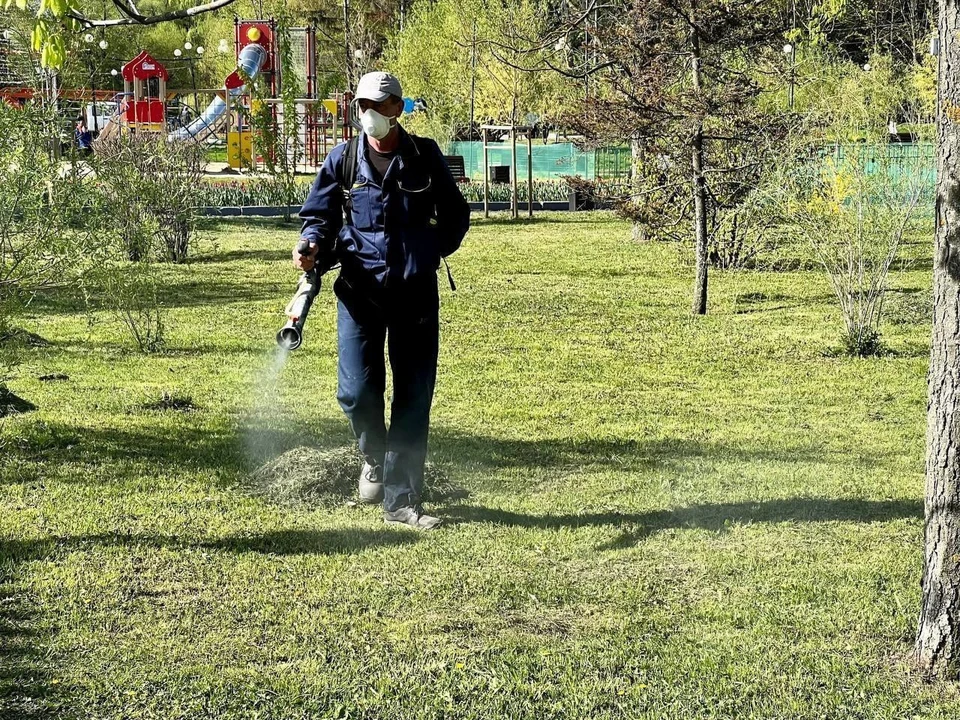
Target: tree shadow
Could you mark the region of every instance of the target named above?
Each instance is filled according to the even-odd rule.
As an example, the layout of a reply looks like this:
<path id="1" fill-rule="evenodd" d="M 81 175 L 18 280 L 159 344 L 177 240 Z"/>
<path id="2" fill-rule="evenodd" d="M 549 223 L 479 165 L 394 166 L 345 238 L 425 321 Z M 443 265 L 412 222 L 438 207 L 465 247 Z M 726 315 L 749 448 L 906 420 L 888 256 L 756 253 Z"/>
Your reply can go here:
<path id="1" fill-rule="evenodd" d="M 826 460 L 828 456 L 820 445 L 776 447 L 736 445 L 677 438 L 648 439 L 638 440 L 616 438 L 579 440 L 567 438 L 550 438 L 527 440 L 464 434 L 438 426 L 431 429 L 431 455 L 456 463 L 464 463 L 492 469 L 522 467 L 573 468 L 595 467 L 609 469 L 638 470 L 675 465 L 698 459 L 736 460 L 741 461 L 816 462 Z M 874 465 L 880 458 L 857 459 L 861 464 Z"/>
<path id="2" fill-rule="evenodd" d="M 231 281 L 219 278 L 192 279 L 188 277 L 176 279 L 165 278 L 157 284 L 156 296 L 158 304 L 164 308 L 186 308 L 202 306 L 219 306 L 240 303 L 249 303 L 275 299 L 279 306 L 284 300 L 286 293 L 281 291 L 276 282 L 249 282 Z M 110 303 L 102 296 L 102 291 L 91 290 L 89 303 L 79 294 L 64 291 L 60 288 L 38 293 L 32 299 L 27 309 L 36 314 L 50 314 L 75 315 L 110 308 Z M 291 268 L 291 291 L 295 277 Z"/>
<path id="3" fill-rule="evenodd" d="M 919 500 L 881 500 L 810 498 L 788 498 L 765 501 L 695 505 L 682 508 L 636 513 L 615 512 L 555 515 L 534 515 L 477 506 L 463 506 L 452 508 L 447 515 L 452 523 L 484 523 L 538 529 L 552 529 L 608 526 L 622 530 L 617 538 L 599 547 L 600 550 L 625 549 L 656 533 L 671 529 L 702 529 L 716 532 L 723 531 L 734 525 L 761 523 L 806 522 L 884 522 L 905 518 L 923 520 L 923 502 Z"/>
<path id="4" fill-rule="evenodd" d="M 286 530 L 253 535 L 238 535 L 225 537 L 214 541 L 200 543 L 200 547 L 236 553 L 252 553 L 276 555 L 323 554 L 327 555 L 357 553 L 371 548 L 410 545 L 420 539 L 414 533 L 388 529 L 372 530 L 355 528 L 339 530 Z"/>
<path id="5" fill-rule="evenodd" d="M 0 418 L 21 414 L 33 411 L 37 409 L 36 405 L 29 401 L 20 397 L 12 392 L 4 385 L 0 383 Z"/>
<path id="6" fill-rule="evenodd" d="M 43 422 L 24 424 L 17 435 L 9 434 L 7 451 L 12 457 L 44 464 L 44 472 L 58 476 L 65 482 L 112 482 L 130 475 L 130 464 L 143 464 L 161 472 L 208 470 L 228 484 L 284 452 L 303 446 L 326 450 L 349 446 L 355 442 L 346 419 L 338 417 L 318 417 L 309 421 L 280 414 L 242 417 L 237 424 L 211 424 L 204 412 L 176 413 L 176 424 L 162 421 L 169 411 L 143 411 L 139 418 L 120 427 L 89 427 Z M 431 429 L 430 458 L 450 468 L 469 467 L 492 471 L 517 468 L 574 472 L 598 470 L 631 472 L 655 469 L 681 469 L 693 462 L 774 462 L 792 464 L 825 462 L 850 463 L 859 468 L 877 467 L 885 461 L 883 453 L 846 457 L 817 445 L 747 445 L 673 438 L 631 440 L 614 438 L 580 440 L 569 438 L 508 439 L 462 433 L 442 426 Z M 70 468 L 85 465 L 100 468 L 97 473 L 75 473 Z"/>
<path id="7" fill-rule="evenodd" d="M 136 533 L 95 534 L 51 539 L 52 548 L 73 550 L 106 547 L 143 547 L 172 550 L 208 550 L 238 554 L 251 553 L 277 556 L 300 555 L 335 555 L 355 553 L 378 547 L 393 547 L 411 544 L 420 539 L 416 534 L 387 528 L 373 529 L 355 527 L 351 528 L 315 530 L 290 529 L 256 533 L 230 535 L 214 539 L 199 539 L 185 536 L 155 535 Z"/>
<path id="8" fill-rule="evenodd" d="M 918 358 L 929 358 L 931 351 L 931 341 L 923 342 L 905 341 L 897 344 L 897 347 L 888 348 L 885 355 L 890 357 L 907 359 Z"/>
<path id="9" fill-rule="evenodd" d="M 822 272 L 824 271 L 822 263 L 815 258 L 783 255 L 767 262 L 758 263 L 758 268 L 764 271 L 774 273 L 791 273 Z"/>
<path id="10" fill-rule="evenodd" d="M 4 451 L 11 458 L 42 463 L 48 475 L 63 482 L 100 483 L 114 482 L 130 475 L 129 464 L 145 464 L 155 469 L 212 470 L 225 482 L 229 483 L 283 452 L 305 445 L 326 450 L 354 442 L 347 423 L 339 419 L 317 418 L 305 428 L 300 420 L 291 420 L 288 427 L 279 427 L 286 420 L 282 417 L 260 422 L 256 417 L 246 418 L 240 426 L 213 427 L 200 422 L 192 424 L 183 413 L 176 413 L 182 420 L 174 424 L 153 422 L 137 427 L 87 427 L 45 422 L 23 428 L 18 436 L 9 436 Z M 97 467 L 99 472 L 78 474 L 68 472 L 71 465 Z M 16 478 L 8 475 L 5 483 L 14 482 Z M 151 415 L 164 415 L 163 411 L 151 411 Z"/>
<path id="11" fill-rule="evenodd" d="M 35 614 L 21 595 L 17 593 L 14 584 L 17 564 L 35 555 L 38 544 L 31 542 L 0 540 L 0 717 L 21 720 L 44 720 L 55 717 L 47 700 L 52 691 L 49 674 L 43 667 L 38 641 L 40 635 Z"/>
<path id="12" fill-rule="evenodd" d="M 164 282 L 158 289 L 157 297 L 160 304 L 166 308 L 182 308 L 250 303 L 268 300 L 275 300 L 279 306 L 286 301 L 287 292 L 281 290 L 276 282 L 228 282 L 220 278 L 213 280 L 208 278 L 201 280 L 182 280 L 178 282 Z M 294 271 L 291 267 L 290 294 L 296 278 Z"/>

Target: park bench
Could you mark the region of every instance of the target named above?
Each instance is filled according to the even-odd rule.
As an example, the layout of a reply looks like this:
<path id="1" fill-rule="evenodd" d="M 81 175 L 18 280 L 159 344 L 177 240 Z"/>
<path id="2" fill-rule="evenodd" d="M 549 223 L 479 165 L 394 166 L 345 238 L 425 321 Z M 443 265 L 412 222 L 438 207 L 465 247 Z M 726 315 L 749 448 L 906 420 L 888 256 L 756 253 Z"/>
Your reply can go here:
<path id="1" fill-rule="evenodd" d="M 470 178 L 466 176 L 465 169 L 465 164 L 463 156 L 454 156 L 444 156 L 445 161 L 454 178 L 457 183 L 466 183 L 470 182 Z"/>

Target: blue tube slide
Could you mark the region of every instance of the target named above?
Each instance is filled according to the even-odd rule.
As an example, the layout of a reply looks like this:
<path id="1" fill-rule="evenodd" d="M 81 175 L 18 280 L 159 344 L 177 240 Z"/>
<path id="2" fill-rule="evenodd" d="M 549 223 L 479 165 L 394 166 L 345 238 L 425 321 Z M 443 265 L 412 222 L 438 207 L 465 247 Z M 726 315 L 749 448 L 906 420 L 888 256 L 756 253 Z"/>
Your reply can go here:
<path id="1" fill-rule="evenodd" d="M 227 105 L 223 97 L 217 96 L 201 114 L 190 124 L 169 134 L 168 141 L 192 139 L 199 141 L 204 139 L 215 131 L 226 111 Z M 256 77 L 267 58 L 267 51 L 259 44 L 245 45 L 238 57 L 238 69 L 251 78 Z M 231 98 L 239 97 L 246 92 L 246 86 L 227 90 Z"/>

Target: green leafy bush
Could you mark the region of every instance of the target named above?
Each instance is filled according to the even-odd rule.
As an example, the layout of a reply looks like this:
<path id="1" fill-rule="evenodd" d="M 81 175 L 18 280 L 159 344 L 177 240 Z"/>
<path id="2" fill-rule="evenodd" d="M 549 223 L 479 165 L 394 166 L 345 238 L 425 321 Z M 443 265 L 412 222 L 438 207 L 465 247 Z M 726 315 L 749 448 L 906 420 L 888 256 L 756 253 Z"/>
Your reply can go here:
<path id="1" fill-rule="evenodd" d="M 826 272 L 840 308 L 843 321 L 842 345 L 848 354 L 858 356 L 876 355 L 882 350 L 881 329 L 889 272 L 897 256 L 911 217 L 915 211 L 922 193 L 922 178 L 912 174 L 893 174 L 887 166 L 888 155 L 880 148 L 868 145 L 837 158 L 824 158 L 822 162 L 797 164 L 785 183 L 785 212 L 807 239 Z"/>
<path id="2" fill-rule="evenodd" d="M 92 201 L 83 179 L 76 173 L 64 172 L 60 163 L 51 158 L 49 139 L 55 131 L 56 119 L 44 110 L 33 105 L 18 110 L 0 102 L 0 185 L 4 189 L 0 194 L 0 336 L 10 335 L 11 326 L 23 305 L 34 295 L 49 288 L 68 293 L 91 262 L 90 250 L 95 238 L 90 220 Z"/>

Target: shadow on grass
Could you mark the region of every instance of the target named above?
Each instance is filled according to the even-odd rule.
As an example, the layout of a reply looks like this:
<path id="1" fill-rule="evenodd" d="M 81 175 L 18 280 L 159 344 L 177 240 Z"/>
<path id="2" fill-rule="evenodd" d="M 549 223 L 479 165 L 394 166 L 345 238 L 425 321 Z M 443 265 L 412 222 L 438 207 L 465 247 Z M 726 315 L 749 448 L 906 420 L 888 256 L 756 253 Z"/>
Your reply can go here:
<path id="1" fill-rule="evenodd" d="M 113 547 L 177 549 L 199 549 L 241 554 L 256 553 L 273 556 L 349 554 L 379 547 L 396 547 L 416 543 L 420 538 L 414 533 L 388 529 L 376 530 L 356 528 L 335 530 L 282 530 L 264 533 L 229 536 L 213 540 L 198 540 L 174 536 L 106 534 L 47 538 L 31 541 L 0 541 L 0 717 L 18 720 L 46 720 L 61 717 L 57 709 L 66 707 L 69 698 L 55 688 L 43 659 L 43 640 L 37 627 L 36 613 L 16 591 L 16 569 L 19 564 L 29 561 L 54 558 L 61 553 L 93 548 Z"/>
<path id="2" fill-rule="evenodd" d="M 27 425 L 7 435 L 4 451 L 10 459 L 42 463 L 46 475 L 59 481 L 97 484 L 121 481 L 140 474 L 131 470 L 131 465 L 143 465 L 158 473 L 193 472 L 199 470 L 214 471 L 223 481 L 230 483 L 284 452 L 303 445 L 325 449 L 340 447 L 352 443 L 349 426 L 338 419 L 319 418 L 306 425 L 292 421 L 288 427 L 281 427 L 282 418 L 259 424 L 254 417 L 240 427 L 220 427 L 192 423 L 184 413 L 144 412 L 159 419 L 133 427 L 84 427 L 42 422 Z M 0 475 L 0 484 L 20 481 L 17 474 Z M 165 422 L 160 418 L 176 416 L 176 422 Z M 90 467 L 98 468 L 95 472 L 77 472 Z"/>
<path id="3" fill-rule="evenodd" d="M 24 425 L 6 436 L 9 455 L 44 463 L 47 471 L 69 482 L 73 477 L 85 482 L 111 482 L 130 474 L 130 464 L 147 464 L 156 472 L 211 470 L 228 482 L 293 448 L 305 446 L 326 450 L 352 445 L 354 441 L 347 422 L 341 417 L 321 417 L 308 421 L 280 416 L 242 418 L 240 427 L 205 423 L 204 414 L 165 413 L 155 411 L 118 418 L 124 427 L 88 427 L 40 422 Z M 850 463 L 859 468 L 871 468 L 885 461 L 882 455 L 845 457 L 829 452 L 817 445 L 752 446 L 705 442 L 680 438 L 632 440 L 618 439 L 583 440 L 556 438 L 523 440 L 464 434 L 437 426 L 431 432 L 431 458 L 455 470 L 460 465 L 492 470 L 522 468 L 568 471 L 610 470 L 635 471 L 686 467 L 692 461 L 776 462 L 790 464 L 825 462 Z M 96 473 L 70 471 L 72 466 L 99 467 Z"/>
<path id="4" fill-rule="evenodd" d="M 34 543 L 4 540 L 0 542 L 0 717 L 21 720 L 44 720 L 56 717 L 48 701 L 51 691 L 50 676 L 43 667 L 40 649 L 38 645 L 39 633 L 36 615 L 14 585 L 17 564 L 32 557 L 36 548 Z"/>
<path id="5" fill-rule="evenodd" d="M 888 348 L 884 354 L 888 357 L 909 359 L 922 358 L 926 359 L 930 357 L 932 343 L 928 342 L 903 341 L 890 348 Z"/>
<path id="6" fill-rule="evenodd" d="M 431 429 L 431 453 L 452 463 L 460 462 L 489 468 L 538 467 L 579 469 L 594 468 L 634 470 L 668 466 L 696 459 L 736 460 L 741 461 L 818 462 L 829 458 L 820 446 L 753 447 L 740 445 L 709 443 L 679 438 L 641 440 L 609 439 L 578 440 L 562 438 L 522 440 L 463 434 L 441 428 Z M 874 465 L 878 459 L 858 459 L 858 464 Z"/>
<path id="7" fill-rule="evenodd" d="M 277 283 L 265 282 L 245 282 L 229 281 L 221 277 L 192 278 L 179 276 L 175 279 L 166 278 L 157 285 L 157 300 L 163 308 L 186 308 L 202 306 L 217 306 L 238 303 L 249 303 L 275 299 L 279 306 L 287 294 L 279 289 Z M 80 295 L 58 289 L 36 294 L 27 309 L 36 314 L 79 314 L 110 307 L 109 303 L 98 296 L 98 291 L 93 291 L 91 305 Z M 296 278 L 295 271 L 291 268 L 290 287 L 294 285 Z"/>
<path id="8" fill-rule="evenodd" d="M 202 547 L 236 553 L 255 553 L 271 555 L 319 554 L 346 554 L 363 551 L 370 548 L 406 545 L 416 542 L 419 538 L 414 533 L 387 529 L 374 531 L 358 529 L 313 531 L 291 530 L 266 533 L 259 535 L 246 535 L 230 536 L 214 541 L 201 543 Z"/>
<path id="9" fill-rule="evenodd" d="M 177 550 L 209 550 L 239 554 L 250 553 L 279 556 L 296 555 L 332 555 L 356 553 L 372 548 L 400 546 L 415 543 L 419 538 L 415 533 L 386 529 L 373 530 L 362 528 L 320 530 L 282 530 L 258 533 L 232 535 L 210 540 L 203 540 L 179 536 L 132 534 L 111 534 L 91 535 L 52 539 L 51 543 L 53 548 L 81 549 L 107 547 L 142 547 Z"/>
<path id="10" fill-rule="evenodd" d="M 535 515 L 475 506 L 463 506 L 451 509 L 447 516 L 453 523 L 483 523 L 539 529 L 551 529 L 608 526 L 622 529 L 619 537 L 597 549 L 603 550 L 625 549 L 656 533 L 671 529 L 701 529 L 718 532 L 735 525 L 793 522 L 803 523 L 818 522 L 884 522 L 903 518 L 922 519 L 924 510 L 921 500 L 871 500 L 815 498 L 788 498 L 767 501 L 695 505 L 683 508 L 637 513 L 620 513 L 616 512 L 554 515 Z"/>
<path id="11" fill-rule="evenodd" d="M 165 308 L 179 308 L 257 302 L 267 300 L 276 300 L 279 305 L 286 301 L 286 290 L 280 290 L 277 283 L 225 282 L 222 278 L 208 279 L 182 280 L 178 282 L 165 283 L 158 289 L 158 299 Z M 296 271 L 291 268 L 289 285 L 293 287 L 296 280 Z"/>

